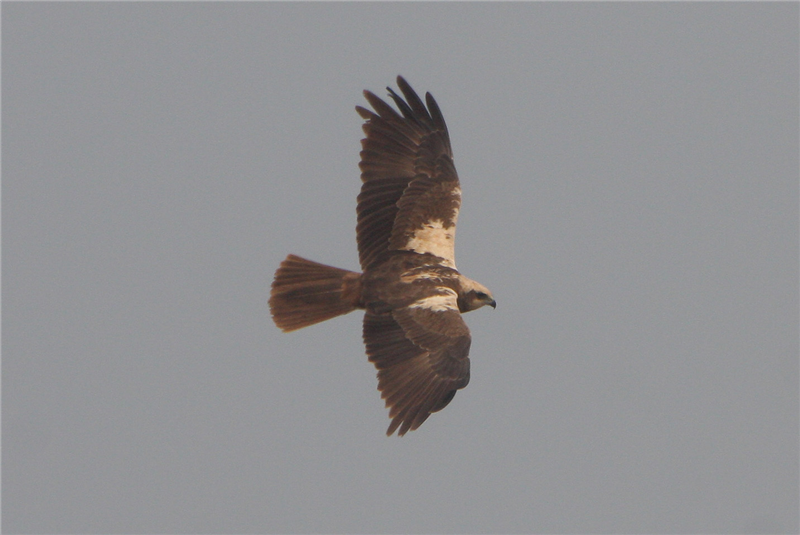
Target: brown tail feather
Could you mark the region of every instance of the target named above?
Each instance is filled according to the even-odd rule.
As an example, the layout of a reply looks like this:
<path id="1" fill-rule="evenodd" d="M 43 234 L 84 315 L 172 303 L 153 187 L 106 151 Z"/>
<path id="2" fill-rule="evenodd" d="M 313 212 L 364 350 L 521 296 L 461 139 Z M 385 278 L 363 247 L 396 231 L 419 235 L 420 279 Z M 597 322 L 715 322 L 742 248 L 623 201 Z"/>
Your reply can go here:
<path id="1" fill-rule="evenodd" d="M 360 274 L 314 262 L 294 255 L 289 255 L 281 264 L 275 274 L 269 303 L 274 321 L 278 327 L 287 332 L 311 325 L 352 311 L 360 307 Z"/>

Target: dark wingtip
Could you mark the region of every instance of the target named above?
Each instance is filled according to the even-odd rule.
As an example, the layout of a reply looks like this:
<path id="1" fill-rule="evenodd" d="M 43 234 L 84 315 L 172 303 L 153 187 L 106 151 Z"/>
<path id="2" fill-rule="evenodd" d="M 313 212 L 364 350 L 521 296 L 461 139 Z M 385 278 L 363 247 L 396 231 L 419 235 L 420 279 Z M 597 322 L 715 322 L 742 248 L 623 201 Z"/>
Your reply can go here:
<path id="1" fill-rule="evenodd" d="M 410 85 L 407 81 L 403 76 L 398 74 L 396 78 L 396 83 L 398 87 L 402 90 L 404 86 L 410 89 Z"/>
<path id="2" fill-rule="evenodd" d="M 400 425 L 401 421 L 399 418 L 394 418 L 390 424 L 386 432 L 386 436 L 392 436 L 397 429 Z M 401 429 L 396 436 L 403 436 L 405 433 L 405 431 Z"/>

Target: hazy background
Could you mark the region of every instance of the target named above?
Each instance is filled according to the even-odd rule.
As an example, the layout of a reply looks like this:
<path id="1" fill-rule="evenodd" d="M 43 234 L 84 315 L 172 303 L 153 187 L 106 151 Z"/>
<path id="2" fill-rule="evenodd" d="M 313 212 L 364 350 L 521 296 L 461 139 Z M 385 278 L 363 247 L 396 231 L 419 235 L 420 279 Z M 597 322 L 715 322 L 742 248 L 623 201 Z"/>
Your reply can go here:
<path id="1" fill-rule="evenodd" d="M 544 4 L 309 4 L 3 3 L 2 292 L 2 529 L 10 533 L 398 532 L 679 533 L 798 532 L 798 3 Z M 384 437 L 389 420 L 362 345 L 360 312 L 288 335 L 271 323 L 266 299 L 274 269 L 288 252 L 356 270 L 355 219 L 361 122 L 354 110 L 365 87 L 381 95 L 398 73 L 437 97 L 449 126 L 464 193 L 456 255 L 460 271 L 492 288 L 499 306 L 466 316 L 473 333 L 471 382 L 445 410 L 402 439 Z"/>

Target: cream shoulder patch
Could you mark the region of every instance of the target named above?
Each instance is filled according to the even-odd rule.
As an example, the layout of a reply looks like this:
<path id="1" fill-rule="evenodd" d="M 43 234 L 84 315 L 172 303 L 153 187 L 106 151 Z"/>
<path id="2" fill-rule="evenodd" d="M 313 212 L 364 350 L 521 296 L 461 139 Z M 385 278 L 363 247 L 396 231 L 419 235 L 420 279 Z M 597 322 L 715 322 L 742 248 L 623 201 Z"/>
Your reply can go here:
<path id="1" fill-rule="evenodd" d="M 423 308 L 435 312 L 442 312 L 452 310 L 458 311 L 457 297 L 457 293 L 453 290 L 449 288 L 439 288 L 443 293 L 430 296 L 420 299 L 411 304 L 408 308 Z"/>
<path id="2" fill-rule="evenodd" d="M 454 250 L 455 248 L 455 237 L 456 227 L 454 224 L 446 228 L 442 220 L 433 220 L 424 224 L 424 227 L 415 230 L 403 249 L 421 254 L 428 253 L 442 258 L 446 261 L 441 264 L 450 267 L 455 268 Z"/>

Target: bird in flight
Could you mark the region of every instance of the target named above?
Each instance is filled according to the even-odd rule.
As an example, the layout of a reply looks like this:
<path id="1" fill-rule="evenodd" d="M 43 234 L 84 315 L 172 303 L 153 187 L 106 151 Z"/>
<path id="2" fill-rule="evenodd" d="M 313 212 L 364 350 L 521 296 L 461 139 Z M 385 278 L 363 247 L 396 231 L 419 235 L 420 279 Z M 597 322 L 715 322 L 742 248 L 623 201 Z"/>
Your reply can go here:
<path id="1" fill-rule="evenodd" d="M 462 197 L 445 120 L 434 98 L 427 92 L 424 103 L 402 76 L 397 76 L 397 84 L 405 99 L 386 87 L 399 112 L 368 90 L 363 93 L 374 112 L 357 105 L 356 110 L 365 121 L 360 164 L 362 187 L 357 199 L 357 240 L 361 273 L 335 268 L 289 254 L 275 273 L 269 303 L 274 323 L 286 333 L 359 309 L 364 309 L 363 335 L 367 356 L 377 369 L 378 387 L 392 418 L 386 435 L 417 429 L 431 414 L 444 408 L 469 381 L 471 335 L 460 314 L 496 303 L 489 289 L 457 272 L 454 257 L 454 237 Z"/>

